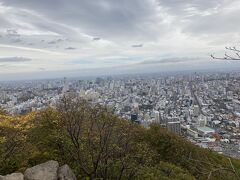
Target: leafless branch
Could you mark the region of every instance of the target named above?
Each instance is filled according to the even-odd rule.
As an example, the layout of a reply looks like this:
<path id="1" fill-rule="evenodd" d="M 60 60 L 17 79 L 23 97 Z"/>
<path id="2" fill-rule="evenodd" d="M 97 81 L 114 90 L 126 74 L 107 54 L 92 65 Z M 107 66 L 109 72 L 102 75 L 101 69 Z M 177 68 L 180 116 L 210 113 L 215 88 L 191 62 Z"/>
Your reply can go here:
<path id="1" fill-rule="evenodd" d="M 236 52 L 240 52 L 240 50 L 238 50 L 235 46 L 233 47 L 225 47 L 226 49 L 232 51 Z"/>
<path id="2" fill-rule="evenodd" d="M 214 168 L 207 171 L 200 173 L 200 174 L 204 176 L 205 175 L 207 175 L 207 180 L 211 179 L 211 178 L 213 174 L 214 173 L 223 171 L 227 171 L 230 172 L 235 175 L 236 178 L 240 180 L 240 179 L 239 175 L 234 166 L 232 163 L 231 159 L 229 158 L 228 158 L 231 168 L 227 167 L 224 167 L 220 165 L 216 165 L 209 162 L 207 162 L 199 160 L 193 159 L 192 160 L 191 155 L 190 153 L 189 159 L 190 161 L 197 162 L 202 164 L 209 165 Z"/>
<path id="3" fill-rule="evenodd" d="M 234 46 L 235 47 L 225 47 L 225 49 L 229 51 L 230 52 L 231 52 L 230 54 L 226 52 L 225 53 L 223 57 L 216 57 L 216 56 L 212 54 L 210 55 L 212 59 L 217 60 L 227 60 L 240 61 L 240 50 L 238 49 Z"/>

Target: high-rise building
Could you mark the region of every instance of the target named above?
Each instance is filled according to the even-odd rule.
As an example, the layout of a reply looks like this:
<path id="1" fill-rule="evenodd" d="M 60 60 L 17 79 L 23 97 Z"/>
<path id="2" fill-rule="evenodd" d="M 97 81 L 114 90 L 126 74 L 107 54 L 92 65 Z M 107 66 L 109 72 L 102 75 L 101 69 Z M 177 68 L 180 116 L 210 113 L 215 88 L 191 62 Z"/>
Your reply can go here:
<path id="1" fill-rule="evenodd" d="M 131 121 L 136 121 L 138 119 L 138 115 L 136 114 L 131 114 Z"/>
<path id="2" fill-rule="evenodd" d="M 203 115 L 200 115 L 197 120 L 198 126 L 202 127 L 206 126 L 207 122 L 207 117 Z"/>
<path id="3" fill-rule="evenodd" d="M 180 135 L 181 134 L 181 130 L 180 121 L 175 121 L 177 122 L 167 122 L 167 128 L 170 132 Z"/>
<path id="4" fill-rule="evenodd" d="M 200 113 L 200 110 L 198 105 L 194 105 L 193 114 L 196 118 Z"/>
<path id="5" fill-rule="evenodd" d="M 0 100 L 1 100 L 5 101 L 7 98 L 8 97 L 6 92 L 5 91 L 1 91 L 3 92 L 0 92 Z"/>
<path id="6" fill-rule="evenodd" d="M 64 83 L 62 91 L 63 94 L 67 92 L 68 90 L 69 92 L 69 85 L 67 81 L 66 77 L 64 77 Z"/>
<path id="7" fill-rule="evenodd" d="M 131 120 L 132 122 L 140 124 L 140 122 L 138 118 L 138 114 L 131 114 Z"/>
<path id="8" fill-rule="evenodd" d="M 160 115 L 159 111 L 153 111 L 154 122 L 158 124 L 160 124 Z"/>

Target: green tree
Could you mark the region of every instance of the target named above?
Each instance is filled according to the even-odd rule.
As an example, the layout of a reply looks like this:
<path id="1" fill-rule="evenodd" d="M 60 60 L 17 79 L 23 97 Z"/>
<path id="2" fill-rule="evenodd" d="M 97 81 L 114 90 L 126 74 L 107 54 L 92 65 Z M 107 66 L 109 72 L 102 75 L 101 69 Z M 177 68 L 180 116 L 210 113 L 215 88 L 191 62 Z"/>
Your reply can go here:
<path id="1" fill-rule="evenodd" d="M 0 115 L 7 115 L 8 114 L 6 110 L 0 106 Z"/>
<path id="2" fill-rule="evenodd" d="M 239 161 L 233 161 L 229 158 L 218 154 L 209 150 L 204 149 L 200 148 L 181 138 L 173 134 L 168 132 L 157 125 L 152 125 L 148 132 L 146 137 L 146 141 L 150 144 L 151 148 L 156 150 L 157 154 L 156 159 L 159 161 L 166 161 L 187 170 L 198 179 L 239 179 Z"/>
<path id="3" fill-rule="evenodd" d="M 64 150 L 71 156 L 72 162 L 76 163 L 79 170 L 85 176 L 87 176 L 92 179 L 96 178 L 111 179 L 130 179 L 134 177 L 140 167 L 145 166 L 150 163 L 154 153 L 148 147 L 147 143 L 142 140 L 145 129 L 141 127 L 124 120 L 121 120 L 109 113 L 107 109 L 98 105 L 93 106 L 82 100 L 74 99 L 64 98 L 59 105 L 58 110 L 60 113 L 60 122 L 63 126 L 62 132 L 64 137 L 68 137 L 64 143 Z"/>
<path id="4" fill-rule="evenodd" d="M 161 179 L 166 180 L 177 180 L 175 179 L 182 180 L 193 180 L 195 179 L 190 173 L 185 170 L 181 169 L 181 168 L 174 165 L 170 163 L 166 162 L 161 162 L 157 164 L 156 165 L 143 168 L 140 170 L 136 179 L 141 180 L 149 179 L 153 180 L 157 180 Z"/>

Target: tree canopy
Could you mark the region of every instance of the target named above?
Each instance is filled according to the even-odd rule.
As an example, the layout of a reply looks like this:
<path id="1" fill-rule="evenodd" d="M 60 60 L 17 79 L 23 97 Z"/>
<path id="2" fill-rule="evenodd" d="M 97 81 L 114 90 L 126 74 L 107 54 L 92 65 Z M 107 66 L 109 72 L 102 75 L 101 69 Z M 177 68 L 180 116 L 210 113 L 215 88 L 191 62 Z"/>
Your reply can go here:
<path id="1" fill-rule="evenodd" d="M 90 104 L 82 99 L 63 98 L 55 110 L 50 108 L 37 112 L 15 117 L 7 115 L 0 115 L 0 174 L 5 174 L 17 171 L 22 171 L 28 167 L 50 160 L 56 160 L 63 164 L 68 164 L 75 172 L 79 179 L 176 179 L 239 179 L 240 161 L 200 148 L 154 124 L 148 129 L 115 116 L 104 106 Z"/>

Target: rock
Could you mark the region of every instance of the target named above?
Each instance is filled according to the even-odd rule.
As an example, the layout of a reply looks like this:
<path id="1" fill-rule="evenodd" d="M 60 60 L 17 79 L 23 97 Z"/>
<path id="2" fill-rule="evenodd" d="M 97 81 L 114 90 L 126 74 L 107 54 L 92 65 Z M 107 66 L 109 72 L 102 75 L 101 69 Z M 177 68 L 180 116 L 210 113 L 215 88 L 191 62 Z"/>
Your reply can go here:
<path id="1" fill-rule="evenodd" d="M 22 173 L 13 173 L 5 176 L 1 176 L 0 174 L 0 180 L 24 180 L 24 177 Z"/>
<path id="2" fill-rule="evenodd" d="M 29 168 L 25 171 L 24 175 L 21 173 L 15 173 L 4 176 L 1 176 L 0 174 L 0 180 L 77 180 L 76 176 L 75 175 L 69 166 L 67 165 L 66 164 L 60 167 L 58 162 L 53 160 L 42 164 L 37 165 L 31 168 Z"/>
<path id="3" fill-rule="evenodd" d="M 59 165 L 57 161 L 48 161 L 48 162 L 41 164 L 38 165 L 31 168 L 29 168 L 25 171 L 24 176 L 24 180 L 57 180 L 58 178 L 57 172 L 59 167 Z"/>
<path id="4" fill-rule="evenodd" d="M 61 180 L 77 180 L 76 176 L 75 175 L 71 169 L 68 165 L 64 165 L 60 167 L 58 171 L 58 179 Z"/>

